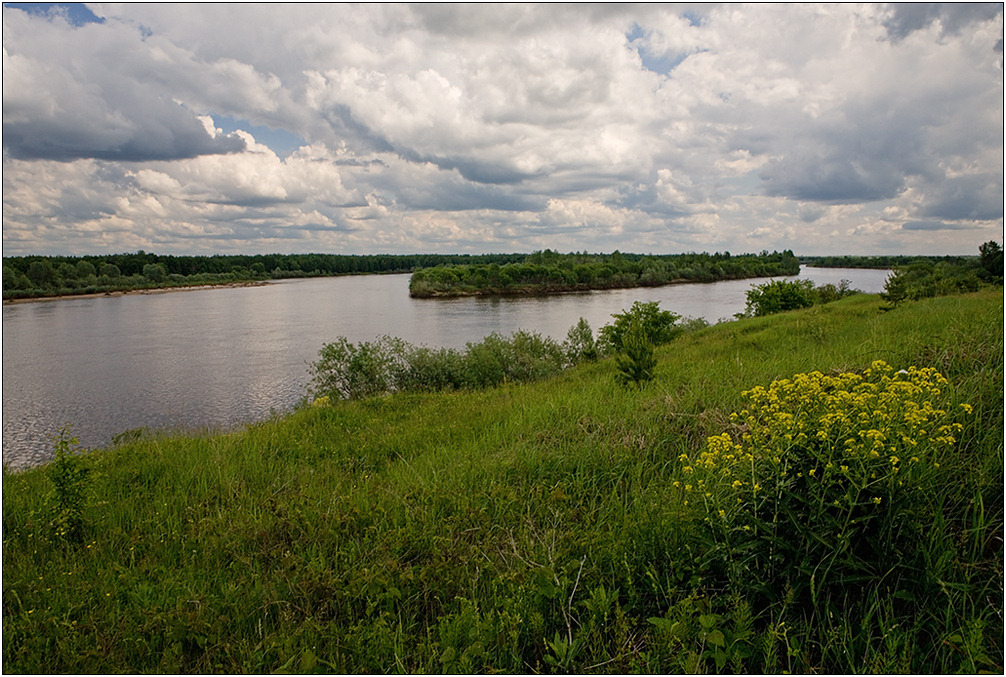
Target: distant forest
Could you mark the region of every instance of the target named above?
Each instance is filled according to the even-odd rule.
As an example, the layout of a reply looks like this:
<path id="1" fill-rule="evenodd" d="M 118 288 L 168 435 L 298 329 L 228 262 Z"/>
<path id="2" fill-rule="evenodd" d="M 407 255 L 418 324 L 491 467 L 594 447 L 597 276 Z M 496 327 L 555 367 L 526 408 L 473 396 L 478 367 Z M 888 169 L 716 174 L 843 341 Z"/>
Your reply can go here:
<path id="1" fill-rule="evenodd" d="M 798 274 L 800 269 L 797 257 L 790 251 L 754 254 L 732 255 L 728 252 L 709 254 L 648 255 L 624 254 L 616 251 L 609 255 L 575 254 L 561 254 L 547 249 L 527 256 L 523 261 L 503 264 L 491 263 L 473 263 L 466 265 L 443 265 L 414 271 L 410 284 L 410 295 L 419 298 L 445 296 L 543 294 L 579 291 L 664 285 L 679 282 L 708 282 L 722 280 Z"/>
<path id="2" fill-rule="evenodd" d="M 918 265 L 978 266 L 978 256 L 795 256 L 792 251 L 735 255 L 729 252 L 652 255 L 615 252 L 610 254 L 560 253 L 548 249 L 528 254 L 432 254 L 386 255 L 297 254 L 174 256 L 143 252 L 80 256 L 24 256 L 3 258 L 3 299 L 32 298 L 192 286 L 258 282 L 267 280 L 352 274 L 413 273 L 409 292 L 414 296 L 537 293 L 660 285 L 678 281 L 708 281 L 797 274 L 800 266 L 895 269 Z"/>
<path id="3" fill-rule="evenodd" d="M 706 281 L 799 273 L 799 263 L 793 252 L 733 256 L 728 252 L 709 254 L 650 255 L 623 253 L 601 254 L 576 253 L 562 254 L 548 249 L 528 254 L 482 254 L 342 255 L 332 254 L 173 256 L 143 252 L 87 256 L 28 256 L 3 258 L 3 299 L 33 298 L 191 286 L 258 282 L 268 280 L 353 274 L 414 273 L 411 289 L 415 296 L 451 295 L 477 293 L 526 293 L 533 285 L 538 293 L 591 288 L 607 288 L 661 285 L 675 280 Z M 414 275 L 421 271 L 431 271 L 429 275 Z"/>
<path id="4" fill-rule="evenodd" d="M 335 255 L 331 254 L 174 256 L 141 252 L 92 256 L 28 256 L 3 258 L 3 298 L 8 299 L 100 293 L 146 289 L 252 282 L 275 279 L 373 273 L 404 273 L 431 266 L 450 264 L 489 263 L 504 264 L 522 261 L 529 255 L 523 254 L 450 255 L 423 254 L 407 255 Z"/>
<path id="5" fill-rule="evenodd" d="M 898 267 L 920 263 L 934 264 L 943 263 L 953 265 L 971 265 L 977 260 L 978 256 L 915 256 L 893 255 L 852 256 L 845 255 L 841 256 L 800 256 L 800 263 L 811 267 L 836 268 L 892 269 Z"/>

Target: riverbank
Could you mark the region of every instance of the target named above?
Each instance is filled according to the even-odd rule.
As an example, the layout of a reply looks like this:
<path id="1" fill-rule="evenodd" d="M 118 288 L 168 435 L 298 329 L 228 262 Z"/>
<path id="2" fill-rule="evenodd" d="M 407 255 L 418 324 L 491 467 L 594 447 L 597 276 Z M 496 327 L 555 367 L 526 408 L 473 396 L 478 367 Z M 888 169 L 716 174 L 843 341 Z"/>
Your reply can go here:
<path id="1" fill-rule="evenodd" d="M 2 304 L 7 305 L 40 302 L 58 301 L 72 299 L 82 299 L 125 296 L 130 295 L 148 295 L 187 291 L 194 291 L 221 288 L 238 288 L 262 286 L 270 284 L 269 280 L 256 281 L 230 282 L 215 284 L 205 284 L 171 287 L 149 288 L 92 293 L 13 299 L 4 299 Z"/>
<path id="2" fill-rule="evenodd" d="M 3 668 L 15 673 L 212 672 L 680 672 L 684 671 L 938 673 L 1002 671 L 1003 297 L 1000 289 L 902 304 L 885 313 L 877 296 L 858 296 L 807 310 L 710 326 L 657 349 L 656 381 L 639 390 L 617 386 L 613 359 L 581 365 L 547 381 L 472 392 L 396 395 L 301 409 L 225 435 L 153 436 L 80 457 L 82 493 L 68 514 L 80 517 L 77 541 L 51 534 L 53 471 L 42 468 L 4 475 Z M 896 370 L 931 367 L 948 379 L 931 398 L 934 425 L 962 426 L 919 438 L 913 454 L 883 453 L 873 470 L 893 479 L 888 494 L 870 488 L 853 507 L 856 524 L 837 524 L 829 511 L 810 513 L 810 504 L 785 504 L 771 514 L 800 530 L 776 540 L 731 541 L 759 528 L 727 503 L 710 509 L 743 475 L 696 495 L 697 479 L 712 485 L 708 439 L 725 434 L 741 446 L 743 427 L 729 415 L 752 407 L 744 392 L 801 374 L 865 374 L 881 359 Z M 830 470 L 803 457 L 771 476 L 789 478 L 779 493 L 799 497 Z M 773 542 L 804 544 L 815 561 L 784 559 L 786 578 L 758 580 L 765 566 L 800 553 L 762 550 Z M 807 448 L 841 452 L 845 441 Z M 906 444 L 895 426 L 886 445 Z"/>

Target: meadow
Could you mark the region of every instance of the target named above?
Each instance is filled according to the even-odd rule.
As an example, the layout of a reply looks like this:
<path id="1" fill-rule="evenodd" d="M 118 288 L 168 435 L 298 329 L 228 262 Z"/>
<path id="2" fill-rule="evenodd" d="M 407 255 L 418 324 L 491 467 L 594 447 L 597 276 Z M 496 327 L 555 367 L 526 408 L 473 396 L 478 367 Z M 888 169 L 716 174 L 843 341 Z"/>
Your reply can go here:
<path id="1" fill-rule="evenodd" d="M 876 295 L 856 295 L 820 306 L 700 328 L 657 348 L 655 378 L 634 389 L 618 384 L 614 358 L 585 362 L 544 380 L 476 390 L 398 393 L 321 403 L 226 433 L 148 434 L 104 450 L 75 454 L 70 431 L 57 438 L 58 458 L 49 466 L 3 475 L 3 670 L 12 673 L 219 672 L 540 672 L 967 673 L 1003 671 L 1003 291 L 999 288 L 885 306 Z"/>

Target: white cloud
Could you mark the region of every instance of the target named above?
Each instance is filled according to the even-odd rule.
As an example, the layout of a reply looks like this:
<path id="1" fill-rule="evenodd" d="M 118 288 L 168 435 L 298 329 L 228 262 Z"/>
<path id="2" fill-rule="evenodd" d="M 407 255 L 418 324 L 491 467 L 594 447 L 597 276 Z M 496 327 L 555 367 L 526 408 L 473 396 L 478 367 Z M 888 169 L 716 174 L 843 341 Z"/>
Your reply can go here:
<path id="1" fill-rule="evenodd" d="M 799 252 L 971 250 L 1002 233 L 1002 5 L 917 9 L 871 5 L 227 5 L 90 5 L 106 22 L 79 26 L 4 6 L 4 253 L 146 249 L 170 253 L 228 251 L 526 251 L 534 248 L 648 251 L 793 249 Z M 224 135 L 209 116 L 226 116 L 306 141 L 284 160 L 246 130 Z M 945 241 L 935 224 L 967 229 L 968 236 Z"/>

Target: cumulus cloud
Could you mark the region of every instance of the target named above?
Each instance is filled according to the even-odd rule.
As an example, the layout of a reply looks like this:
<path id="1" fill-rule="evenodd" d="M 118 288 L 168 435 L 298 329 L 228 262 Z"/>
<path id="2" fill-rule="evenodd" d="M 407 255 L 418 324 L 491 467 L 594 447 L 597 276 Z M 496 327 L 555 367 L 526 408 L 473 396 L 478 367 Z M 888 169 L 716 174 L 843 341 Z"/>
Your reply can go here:
<path id="1" fill-rule="evenodd" d="M 901 40 L 916 31 L 923 30 L 938 22 L 941 35 L 955 35 L 975 23 L 991 20 L 1002 13 L 1002 3 L 892 3 L 888 5 L 890 15 L 882 22 L 893 40 Z M 1002 46 L 1000 41 L 998 48 L 1001 52 Z"/>
<path id="2" fill-rule="evenodd" d="M 5 10 L 4 14 L 3 99 L 3 142 L 5 154 L 15 158 L 69 160 L 84 158 L 130 161 L 188 158 L 200 155 L 236 152 L 245 148 L 241 139 L 232 135 L 210 136 L 194 111 L 148 78 L 157 71 L 158 51 L 138 50 L 135 44 L 104 25 L 91 23 L 77 28 L 57 14 L 45 19 Z M 61 43 L 66 35 L 83 53 L 78 58 L 52 59 L 52 55 L 67 51 Z M 222 71 L 220 80 L 232 80 L 235 74 Z M 123 64 L 127 64 L 132 76 L 123 73 Z"/>
<path id="3" fill-rule="evenodd" d="M 803 253 L 973 250 L 979 241 L 1002 234 L 1002 5 L 314 5 L 154 4 L 88 5 L 101 24 L 54 10 L 43 16 L 4 6 L 4 253 L 146 249 L 169 253 L 231 251 L 526 251 L 534 248 L 648 251 L 795 249 Z M 951 236 L 956 227 L 975 232 L 975 244 Z M 267 128 L 291 146 L 272 148 Z M 212 120 L 227 120 L 225 134 Z"/>

